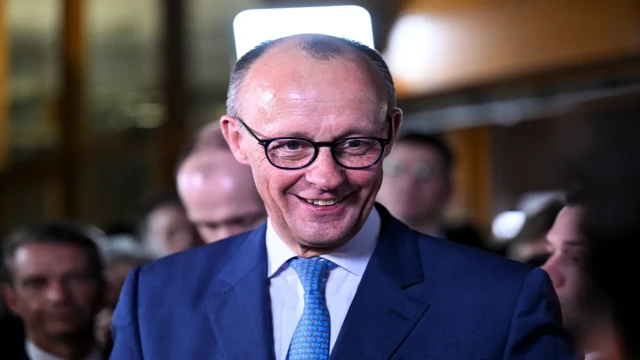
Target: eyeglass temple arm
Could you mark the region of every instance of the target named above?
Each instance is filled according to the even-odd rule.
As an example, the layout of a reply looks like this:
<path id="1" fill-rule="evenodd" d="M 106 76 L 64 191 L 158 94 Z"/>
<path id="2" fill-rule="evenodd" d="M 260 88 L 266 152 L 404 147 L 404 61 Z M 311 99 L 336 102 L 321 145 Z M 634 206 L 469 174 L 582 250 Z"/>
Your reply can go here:
<path id="1" fill-rule="evenodd" d="M 244 121 L 239 118 L 237 118 L 237 119 L 241 125 L 246 131 L 246 132 L 250 134 L 250 136 L 256 140 L 259 145 L 265 145 L 267 141 L 259 139 L 247 126 L 244 122 Z"/>

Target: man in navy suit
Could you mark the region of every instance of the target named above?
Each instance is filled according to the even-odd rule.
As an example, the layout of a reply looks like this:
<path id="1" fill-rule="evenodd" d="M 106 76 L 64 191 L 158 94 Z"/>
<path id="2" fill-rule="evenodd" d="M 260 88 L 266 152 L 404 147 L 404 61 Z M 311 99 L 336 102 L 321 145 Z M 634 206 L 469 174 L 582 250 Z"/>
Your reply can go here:
<path id="1" fill-rule="evenodd" d="M 115 342 L 112 359 L 367 359 L 571 359 L 575 354 L 561 326 L 559 305 L 548 276 L 544 272 L 476 250 L 412 231 L 374 202 L 382 181 L 381 159 L 389 153 L 403 114 L 396 106 L 394 85 L 387 66 L 377 52 L 360 44 L 328 36 L 307 34 L 289 37 L 263 44 L 246 54 L 234 65 L 228 96 L 228 115 L 221 117 L 221 127 L 237 161 L 249 165 L 268 213 L 268 221 L 256 230 L 158 261 L 134 270 L 127 281 L 113 319 Z"/>

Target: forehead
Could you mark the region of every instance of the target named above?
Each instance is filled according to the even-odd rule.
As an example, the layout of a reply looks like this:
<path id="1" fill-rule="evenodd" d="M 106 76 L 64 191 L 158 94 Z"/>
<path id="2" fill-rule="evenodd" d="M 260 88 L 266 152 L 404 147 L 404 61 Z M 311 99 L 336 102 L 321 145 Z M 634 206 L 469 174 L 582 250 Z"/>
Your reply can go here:
<path id="1" fill-rule="evenodd" d="M 60 274 L 73 271 L 87 271 L 90 267 L 90 262 L 87 250 L 75 245 L 67 244 L 32 243 L 21 246 L 16 250 L 14 257 L 14 267 L 16 276 L 39 275 L 49 275 Z"/>
<path id="2" fill-rule="evenodd" d="M 554 223 L 547 236 L 548 241 L 557 245 L 580 242 L 582 241 L 582 237 L 580 233 L 580 222 L 582 210 L 579 206 L 566 206 L 558 215 Z"/>
<path id="3" fill-rule="evenodd" d="M 250 167 L 239 163 L 234 157 L 232 152 L 204 152 L 194 155 L 183 167 L 178 177 L 178 183 L 180 191 L 186 206 L 188 207 L 188 203 L 199 202 L 214 202 L 218 198 L 226 196 L 232 198 L 245 195 L 255 187 Z"/>
<path id="4" fill-rule="evenodd" d="M 256 215 L 260 213 L 264 212 L 264 206 L 261 199 L 257 196 L 251 197 L 246 196 L 247 200 L 239 201 L 227 196 L 210 202 L 202 201 L 191 204 L 189 211 L 189 215 L 192 222 L 206 222 L 215 223 L 227 221 L 232 219 L 243 218 Z"/>
<path id="5" fill-rule="evenodd" d="M 442 164 L 444 161 L 440 152 L 436 147 L 426 144 L 419 144 L 408 142 L 397 142 L 394 146 L 388 158 L 398 161 L 410 163 L 419 163 Z"/>
<path id="6" fill-rule="evenodd" d="M 329 60 L 319 60 L 311 58 L 303 51 L 291 46 L 274 47 L 268 51 L 251 66 L 240 90 L 242 116 L 251 123 L 257 119 L 266 121 L 281 120 L 288 117 L 325 117 L 327 121 L 334 115 L 362 117 L 372 121 L 381 117 L 382 109 L 386 110 L 386 96 L 379 76 L 368 59 L 348 48 L 344 49 L 343 53 Z"/>
<path id="7" fill-rule="evenodd" d="M 201 187 L 190 190 L 183 193 L 184 201 L 189 217 L 193 221 L 206 221 L 215 222 L 230 218 L 240 217 L 255 214 L 256 212 L 264 210 L 264 204 L 257 191 L 250 172 L 247 172 L 245 176 L 241 177 L 221 176 L 215 176 L 204 181 Z"/>
<path id="8" fill-rule="evenodd" d="M 190 156 L 181 167 L 179 172 L 178 177 L 185 176 L 185 177 L 195 175 L 206 175 L 224 172 L 228 173 L 237 172 L 248 169 L 246 167 L 236 161 L 231 151 L 219 149 L 211 148 L 210 149 L 202 150 Z"/>

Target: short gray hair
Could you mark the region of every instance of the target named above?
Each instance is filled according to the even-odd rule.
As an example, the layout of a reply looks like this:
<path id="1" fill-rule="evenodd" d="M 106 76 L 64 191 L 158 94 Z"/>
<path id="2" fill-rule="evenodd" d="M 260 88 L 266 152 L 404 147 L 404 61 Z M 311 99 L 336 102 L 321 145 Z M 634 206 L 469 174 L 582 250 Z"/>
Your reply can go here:
<path id="1" fill-rule="evenodd" d="M 3 257 L 3 281 L 9 284 L 13 284 L 14 280 L 15 272 L 14 264 L 16 252 L 22 247 L 31 244 L 50 244 L 72 246 L 82 249 L 86 254 L 92 274 L 98 281 L 103 282 L 103 272 L 104 264 L 103 259 L 97 239 L 91 237 L 101 232 L 92 226 L 69 221 L 52 221 L 48 222 L 37 223 L 15 230 L 4 239 L 4 245 L 2 253 Z"/>
<path id="2" fill-rule="evenodd" d="M 300 49 L 315 60 L 328 61 L 337 57 L 343 54 L 343 48 L 339 45 L 346 45 L 350 48 L 363 55 L 371 61 L 384 82 L 387 99 L 387 114 L 396 107 L 396 94 L 394 82 L 389 69 L 381 54 L 377 51 L 363 44 L 356 41 L 325 35 L 315 34 L 311 36 L 303 38 L 298 45 Z M 230 82 L 227 95 L 227 113 L 233 117 L 238 117 L 240 104 L 238 100 L 240 88 L 250 68 L 264 53 L 283 40 L 288 38 L 283 38 L 264 42 L 254 48 L 242 56 L 235 64 L 232 70 L 230 78 Z"/>

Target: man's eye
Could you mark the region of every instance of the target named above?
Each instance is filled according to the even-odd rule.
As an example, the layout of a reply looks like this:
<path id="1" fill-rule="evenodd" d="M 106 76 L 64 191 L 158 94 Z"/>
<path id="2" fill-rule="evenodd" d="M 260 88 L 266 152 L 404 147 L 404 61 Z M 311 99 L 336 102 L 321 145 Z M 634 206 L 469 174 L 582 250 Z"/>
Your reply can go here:
<path id="1" fill-rule="evenodd" d="M 425 164 L 419 164 L 421 165 L 416 165 L 413 170 L 413 174 L 416 179 L 419 179 L 424 180 L 429 178 L 433 176 L 434 175 L 434 171 L 433 167 Z"/>
<path id="2" fill-rule="evenodd" d="M 23 282 L 22 286 L 26 289 L 31 290 L 37 290 L 45 287 L 47 282 L 45 279 L 31 279 Z"/>
<path id="3" fill-rule="evenodd" d="M 195 225 L 201 230 L 205 230 L 212 231 L 216 230 L 219 226 L 219 224 L 211 222 L 207 223 L 201 222 L 203 223 L 196 223 Z"/>
<path id="4" fill-rule="evenodd" d="M 82 284 L 90 281 L 91 277 L 86 274 L 82 274 L 78 273 L 76 274 L 72 274 L 68 276 L 66 280 L 71 283 L 78 284 Z"/>
<path id="5" fill-rule="evenodd" d="M 358 147 L 362 145 L 362 141 L 357 139 L 353 139 L 355 140 L 350 140 L 346 143 L 347 147 Z"/>
<path id="6" fill-rule="evenodd" d="M 288 150 L 296 150 L 300 148 L 300 143 L 296 141 L 288 141 L 285 145 Z"/>
<path id="7" fill-rule="evenodd" d="M 403 171 L 402 165 L 399 164 L 392 161 L 385 161 L 383 164 L 383 169 L 387 175 L 398 175 L 402 173 Z"/>

